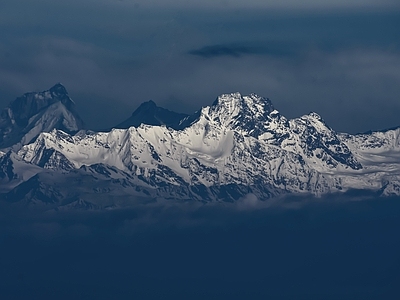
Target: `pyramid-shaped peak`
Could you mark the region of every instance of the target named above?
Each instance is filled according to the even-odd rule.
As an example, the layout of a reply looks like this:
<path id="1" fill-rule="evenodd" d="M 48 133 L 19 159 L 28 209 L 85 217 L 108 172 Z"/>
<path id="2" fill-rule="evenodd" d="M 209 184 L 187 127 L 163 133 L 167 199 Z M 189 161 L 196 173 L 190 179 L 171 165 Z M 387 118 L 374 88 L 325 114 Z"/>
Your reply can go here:
<path id="1" fill-rule="evenodd" d="M 113 127 L 116 128 L 124 128 L 137 127 L 143 124 L 157 126 L 163 125 L 177 129 L 179 128 L 180 121 L 188 116 L 187 114 L 177 113 L 164 108 L 158 106 L 153 100 L 148 100 L 150 101 L 143 102 L 132 114 L 129 118 Z"/>
<path id="2" fill-rule="evenodd" d="M 48 90 L 52 93 L 58 95 L 68 95 L 68 93 L 65 87 L 62 83 L 58 83 L 56 84 Z"/>
<path id="3" fill-rule="evenodd" d="M 140 105 L 137 110 L 139 110 L 146 109 L 146 110 L 150 109 L 150 110 L 154 109 L 158 107 L 156 103 L 152 100 L 147 100 L 149 101 L 144 102 L 141 104 Z"/>
<path id="4" fill-rule="evenodd" d="M 61 101 L 68 109 L 71 109 L 74 104 L 74 102 L 69 96 L 67 90 L 63 84 L 59 83 L 58 83 L 49 89 L 49 94 L 50 92 L 51 96 L 53 99 Z"/>
<path id="5" fill-rule="evenodd" d="M 280 122 L 281 118 L 284 124 L 285 120 L 273 106 L 271 101 L 267 98 L 261 97 L 254 93 L 246 95 L 236 92 L 237 93 L 223 94 L 218 97 L 211 106 L 203 108 L 201 112 L 201 119 L 206 121 L 210 120 L 215 124 L 219 124 L 228 128 L 241 131 L 253 136 L 257 137 L 266 131 L 269 123 L 273 120 Z"/>

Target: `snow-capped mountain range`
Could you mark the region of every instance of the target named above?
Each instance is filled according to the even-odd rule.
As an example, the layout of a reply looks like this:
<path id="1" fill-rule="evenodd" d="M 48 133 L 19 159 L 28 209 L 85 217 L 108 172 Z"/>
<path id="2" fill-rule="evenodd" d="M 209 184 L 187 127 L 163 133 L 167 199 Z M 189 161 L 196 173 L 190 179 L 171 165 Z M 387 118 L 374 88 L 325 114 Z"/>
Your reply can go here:
<path id="1" fill-rule="evenodd" d="M 81 131 L 83 123 L 73 108 L 73 103 L 62 84 L 58 84 L 48 91 L 40 93 L 30 93 L 16 99 L 1 115 L 2 153 L 0 159 L 0 193 L 8 201 L 22 203 L 46 203 L 59 209 L 72 207 L 91 208 L 117 207 L 128 205 L 134 201 L 146 201 L 157 199 L 167 199 L 213 201 L 234 201 L 251 193 L 262 200 L 289 193 L 319 195 L 344 192 L 355 189 L 366 190 L 382 195 L 400 195 L 400 128 L 355 135 L 338 133 L 328 126 L 318 114 L 313 113 L 289 120 L 277 111 L 269 99 L 253 94 L 244 96 L 239 93 L 225 94 L 218 97 L 212 105 L 203 108 L 192 115 L 179 114 L 156 106 L 153 101 L 145 102 L 128 119 L 107 132 Z"/>

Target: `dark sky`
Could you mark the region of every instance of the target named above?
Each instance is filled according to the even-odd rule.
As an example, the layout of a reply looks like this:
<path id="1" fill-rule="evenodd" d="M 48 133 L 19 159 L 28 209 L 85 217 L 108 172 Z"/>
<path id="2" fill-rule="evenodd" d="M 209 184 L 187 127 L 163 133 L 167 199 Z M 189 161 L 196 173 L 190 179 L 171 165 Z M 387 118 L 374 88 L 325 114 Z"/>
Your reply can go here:
<path id="1" fill-rule="evenodd" d="M 175 0 L 132 1 L 128 0 L 58 0 L 2 0 L 0 4 L 0 106 L 4 107 L 16 97 L 26 92 L 46 90 L 59 81 L 65 85 L 87 124 L 93 128 L 103 128 L 114 125 L 127 118 L 140 103 L 151 99 L 162 106 L 176 111 L 190 113 L 203 106 L 210 105 L 219 94 L 238 91 L 244 94 L 253 92 L 271 99 L 278 110 L 290 119 L 315 110 L 337 131 L 360 132 L 372 129 L 381 129 L 400 125 L 400 4 L 396 1 L 349 0 L 345 1 L 245 1 L 198 1 L 194 4 L 187 1 Z"/>

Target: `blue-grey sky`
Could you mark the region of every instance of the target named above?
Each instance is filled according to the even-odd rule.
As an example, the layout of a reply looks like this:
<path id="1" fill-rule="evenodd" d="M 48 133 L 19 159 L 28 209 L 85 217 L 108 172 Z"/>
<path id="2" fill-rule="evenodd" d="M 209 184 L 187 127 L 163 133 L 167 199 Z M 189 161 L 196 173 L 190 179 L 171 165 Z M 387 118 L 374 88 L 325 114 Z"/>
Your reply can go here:
<path id="1" fill-rule="evenodd" d="M 329 1 L 287 1 L 231 0 L 209 1 L 157 0 L 150 1 L 110 0 L 51 1 L 47 0 L 2 0 L 0 4 L 0 104 L 3 108 L 12 100 L 25 92 L 45 90 L 57 82 L 63 83 L 76 103 L 80 113 L 90 128 L 103 128 L 114 125 L 127 118 L 140 103 L 151 99 L 160 105 L 175 111 L 190 113 L 211 103 L 219 94 L 229 92 L 256 93 L 271 99 L 278 110 L 290 118 L 314 111 L 318 112 L 330 126 L 339 131 L 357 132 L 391 127 L 400 125 L 400 7 L 398 1 L 349 0 Z"/>

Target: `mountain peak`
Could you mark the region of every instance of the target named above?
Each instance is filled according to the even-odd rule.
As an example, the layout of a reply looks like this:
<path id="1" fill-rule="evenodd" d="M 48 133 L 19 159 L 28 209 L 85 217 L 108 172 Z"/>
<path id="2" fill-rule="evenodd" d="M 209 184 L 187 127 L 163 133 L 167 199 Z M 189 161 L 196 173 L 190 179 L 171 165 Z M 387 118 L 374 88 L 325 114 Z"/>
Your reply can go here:
<path id="1" fill-rule="evenodd" d="M 153 100 L 149 100 L 140 104 L 138 108 L 134 111 L 130 117 L 116 126 L 114 128 L 122 128 L 137 127 L 141 125 L 139 124 L 144 124 L 157 126 L 164 125 L 175 129 L 179 128 L 180 121 L 188 116 L 187 114 L 177 113 L 161 107 L 157 106 Z"/>
<path id="2" fill-rule="evenodd" d="M 222 94 L 216 99 L 212 105 L 212 107 L 217 107 L 226 109 L 230 112 L 234 112 L 235 110 L 239 110 L 243 112 L 242 110 L 249 110 L 250 113 L 268 114 L 275 110 L 274 109 L 273 105 L 269 98 L 265 98 L 258 95 L 254 93 L 247 95 L 243 95 L 238 92 L 234 92 L 236 93 Z"/>
<path id="3" fill-rule="evenodd" d="M 310 112 L 310 113 L 301 117 L 301 119 L 306 120 L 307 120 L 312 123 L 317 127 L 322 129 L 323 128 L 327 128 L 325 129 L 331 130 L 331 129 L 325 121 L 318 113 L 314 112 Z"/>
<path id="4" fill-rule="evenodd" d="M 68 95 L 68 93 L 65 87 L 62 83 L 58 83 L 56 84 L 48 90 L 51 92 L 58 95 Z"/>
<path id="5" fill-rule="evenodd" d="M 314 112 L 310 112 L 307 116 L 311 118 L 315 119 L 319 121 L 324 122 L 322 118 L 318 113 Z"/>
<path id="6" fill-rule="evenodd" d="M 235 93 L 230 93 L 222 94 L 219 96 L 217 98 L 212 105 L 212 106 L 221 105 L 229 103 L 237 103 L 241 101 L 242 100 L 242 96 L 241 93 L 237 92 L 233 92 Z"/>
<path id="7" fill-rule="evenodd" d="M 207 107 L 202 110 L 202 115 L 207 115 L 205 119 L 210 119 L 224 126 L 227 126 L 231 128 L 237 128 L 255 137 L 263 133 L 265 128 L 266 124 L 270 122 L 271 118 L 270 114 L 274 112 L 274 116 L 279 114 L 274 108 L 271 101 L 267 98 L 260 97 L 256 94 L 243 95 L 238 92 L 235 93 L 223 94 L 218 97 L 210 107 Z"/>
<path id="8" fill-rule="evenodd" d="M 18 125 L 22 125 L 27 122 L 30 118 L 42 110 L 57 102 L 60 102 L 65 105 L 67 109 L 73 109 L 74 103 L 68 95 L 66 88 L 60 83 L 58 83 L 48 90 L 41 92 L 30 92 L 23 95 L 17 98 L 11 102 L 9 108 L 12 112 Z"/>
<path id="9" fill-rule="evenodd" d="M 35 139 L 41 130 L 47 132 L 55 128 L 63 130 L 70 133 L 80 130 L 83 126 L 83 122 L 79 116 L 75 111 L 74 107 L 74 103 L 68 95 L 66 88 L 60 83 L 58 83 L 50 89 L 42 92 L 30 92 L 18 97 L 13 101 L 0 114 L 0 148 L 6 148 L 20 143 L 24 144 Z"/>
<path id="10" fill-rule="evenodd" d="M 152 100 L 147 100 L 149 101 L 144 102 L 134 111 L 132 115 L 136 113 L 140 113 L 145 110 L 149 110 L 153 111 L 157 109 L 158 107 L 156 103 Z"/>
<path id="11" fill-rule="evenodd" d="M 74 104 L 74 102 L 69 96 L 67 90 L 64 85 L 60 84 L 62 83 L 58 83 L 56 84 L 47 91 L 51 94 L 51 98 L 59 100 L 62 103 L 69 109 L 71 109 Z"/>

